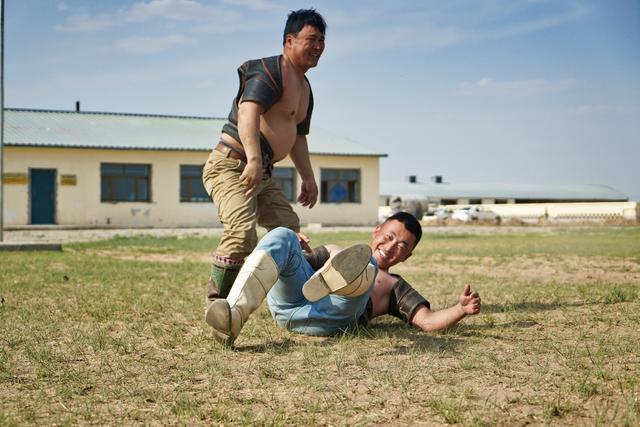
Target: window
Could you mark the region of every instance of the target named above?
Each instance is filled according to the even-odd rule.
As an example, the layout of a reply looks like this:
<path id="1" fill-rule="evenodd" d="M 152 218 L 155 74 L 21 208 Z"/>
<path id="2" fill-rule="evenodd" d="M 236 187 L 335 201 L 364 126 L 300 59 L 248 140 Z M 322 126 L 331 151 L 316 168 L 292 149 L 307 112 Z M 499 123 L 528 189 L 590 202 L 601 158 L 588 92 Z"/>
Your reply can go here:
<path id="1" fill-rule="evenodd" d="M 293 202 L 295 201 L 296 191 L 295 192 L 296 187 L 295 178 L 296 174 L 294 168 L 277 167 L 273 169 L 273 177 L 277 186 L 282 190 L 284 194 L 288 201 Z"/>
<path id="2" fill-rule="evenodd" d="M 180 165 L 180 202 L 210 202 L 212 198 L 207 194 L 202 181 L 202 172 L 204 165 Z"/>
<path id="3" fill-rule="evenodd" d="M 321 202 L 326 203 L 360 203 L 360 170 L 354 169 L 321 169 Z"/>
<path id="4" fill-rule="evenodd" d="M 101 202 L 150 202 L 150 174 L 151 166 L 142 164 L 123 164 L 101 163 Z"/>

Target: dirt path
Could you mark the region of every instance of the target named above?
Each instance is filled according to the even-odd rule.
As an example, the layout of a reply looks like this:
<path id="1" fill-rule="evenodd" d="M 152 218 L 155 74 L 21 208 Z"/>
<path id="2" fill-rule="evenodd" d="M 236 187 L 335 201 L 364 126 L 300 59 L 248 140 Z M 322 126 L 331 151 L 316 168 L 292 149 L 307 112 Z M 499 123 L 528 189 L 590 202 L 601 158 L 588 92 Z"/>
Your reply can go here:
<path id="1" fill-rule="evenodd" d="M 90 241 L 109 239 L 118 236 L 131 236 L 144 235 L 160 237 L 173 236 L 193 236 L 197 237 L 218 236 L 222 233 L 222 228 L 121 228 L 99 229 L 83 229 L 64 227 L 35 227 L 33 228 L 14 228 L 4 231 L 3 236 L 4 242 L 55 242 L 60 243 Z M 441 227 L 423 227 L 424 233 L 428 234 L 449 233 L 489 234 L 496 233 L 508 233 L 519 232 L 524 233 L 551 232 L 552 227 L 506 227 L 484 226 L 445 226 Z M 304 227 L 302 232 L 311 233 L 316 233 L 346 231 L 355 231 L 370 232 L 374 226 L 354 226 L 352 227 Z"/>

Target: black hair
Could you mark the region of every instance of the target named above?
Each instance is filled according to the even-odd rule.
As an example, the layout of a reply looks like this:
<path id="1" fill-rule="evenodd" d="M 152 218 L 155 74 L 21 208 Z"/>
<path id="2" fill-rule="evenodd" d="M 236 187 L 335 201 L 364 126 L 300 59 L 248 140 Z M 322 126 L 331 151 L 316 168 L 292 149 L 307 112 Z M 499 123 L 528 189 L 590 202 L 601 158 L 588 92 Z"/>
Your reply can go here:
<path id="1" fill-rule="evenodd" d="M 416 218 L 412 214 L 405 212 L 401 211 L 394 214 L 387 218 L 384 222 L 386 222 L 394 220 L 403 223 L 406 230 L 413 234 L 415 238 L 415 242 L 414 247 L 416 247 L 422 236 L 422 228 L 420 224 Z"/>
<path id="2" fill-rule="evenodd" d="M 283 36 L 283 45 L 285 44 L 287 35 L 290 34 L 296 35 L 303 29 L 305 25 L 310 25 L 316 28 L 324 35 L 326 30 L 326 24 L 322 16 L 314 9 L 302 9 L 295 11 L 291 11 L 287 19 Z"/>

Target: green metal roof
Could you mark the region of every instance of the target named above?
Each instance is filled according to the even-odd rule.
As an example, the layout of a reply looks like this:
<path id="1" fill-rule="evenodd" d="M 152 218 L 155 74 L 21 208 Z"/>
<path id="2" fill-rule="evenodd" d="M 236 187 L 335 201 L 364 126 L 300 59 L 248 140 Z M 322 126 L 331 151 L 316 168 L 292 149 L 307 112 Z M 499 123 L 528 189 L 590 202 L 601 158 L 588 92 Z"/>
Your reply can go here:
<path id="1" fill-rule="evenodd" d="M 209 151 L 219 139 L 222 127 L 227 120 L 220 118 L 151 115 L 119 113 L 84 112 L 21 109 L 7 108 L 4 117 L 4 141 L 7 146 L 31 146 L 122 149 L 167 150 Z M 386 157 L 386 154 L 379 153 L 352 141 L 321 129 L 312 128 L 308 139 L 311 154 Z"/>
<path id="2" fill-rule="evenodd" d="M 497 199 L 538 200 L 593 201 L 627 201 L 628 197 L 617 190 L 605 185 L 554 185 L 544 184 L 532 185 L 499 183 L 446 183 L 420 182 L 416 183 L 404 182 L 382 182 L 380 188 L 380 194 L 388 196 L 400 196 L 407 199 L 457 199 L 461 198 L 480 199 L 484 198 Z"/>

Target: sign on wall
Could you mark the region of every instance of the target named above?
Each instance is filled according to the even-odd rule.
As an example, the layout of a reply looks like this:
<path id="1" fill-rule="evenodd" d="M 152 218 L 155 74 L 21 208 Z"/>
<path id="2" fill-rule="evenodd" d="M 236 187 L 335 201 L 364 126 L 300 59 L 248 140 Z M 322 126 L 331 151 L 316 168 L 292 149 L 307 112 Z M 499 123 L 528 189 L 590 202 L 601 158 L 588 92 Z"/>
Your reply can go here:
<path id="1" fill-rule="evenodd" d="M 28 184 L 28 175 L 25 173 L 4 173 L 3 176 L 3 180 L 2 180 L 4 184 L 16 184 L 21 185 Z"/>
<path id="2" fill-rule="evenodd" d="M 60 185 L 74 186 L 77 185 L 77 176 L 72 174 L 61 174 L 60 177 Z"/>

